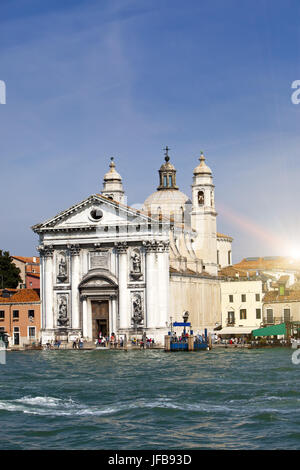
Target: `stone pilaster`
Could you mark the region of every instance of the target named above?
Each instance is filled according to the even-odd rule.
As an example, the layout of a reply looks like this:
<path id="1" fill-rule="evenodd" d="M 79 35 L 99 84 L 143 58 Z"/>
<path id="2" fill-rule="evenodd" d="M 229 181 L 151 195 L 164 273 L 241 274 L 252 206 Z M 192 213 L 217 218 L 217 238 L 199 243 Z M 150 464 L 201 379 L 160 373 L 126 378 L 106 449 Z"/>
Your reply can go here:
<path id="1" fill-rule="evenodd" d="M 69 248 L 71 256 L 71 289 L 72 321 L 72 328 L 76 329 L 80 329 L 80 321 L 79 298 L 79 292 L 78 288 L 80 280 L 80 247 L 77 245 L 73 245 Z"/>
<path id="2" fill-rule="evenodd" d="M 54 329 L 54 317 L 53 294 L 53 272 L 54 268 L 53 261 L 53 253 L 54 251 L 52 246 L 45 246 L 42 252 L 44 259 L 44 263 L 45 267 L 44 276 L 45 280 L 44 285 L 44 296 L 45 300 L 44 304 L 45 310 L 45 329 Z"/>
<path id="3" fill-rule="evenodd" d="M 119 328 L 130 328 L 130 322 L 128 308 L 128 294 L 127 287 L 128 267 L 127 246 L 127 242 L 119 242 L 115 244 L 115 248 L 118 255 L 118 270 L 119 292 Z"/>

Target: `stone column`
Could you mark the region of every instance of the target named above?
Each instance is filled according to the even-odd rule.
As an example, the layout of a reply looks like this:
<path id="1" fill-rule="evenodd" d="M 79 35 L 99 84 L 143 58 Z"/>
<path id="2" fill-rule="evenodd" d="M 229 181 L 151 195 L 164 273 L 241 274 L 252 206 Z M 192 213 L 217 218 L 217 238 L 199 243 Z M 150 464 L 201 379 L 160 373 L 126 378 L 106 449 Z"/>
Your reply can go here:
<path id="1" fill-rule="evenodd" d="M 79 246 L 74 245 L 70 247 L 71 259 L 71 302 L 72 322 L 71 324 L 73 329 L 79 329 L 80 327 L 79 299 L 79 293 L 78 288 L 80 280 L 80 260 L 79 253 L 80 255 L 80 250 Z"/>
<path id="2" fill-rule="evenodd" d="M 81 295 L 82 307 L 82 330 L 83 338 L 87 339 L 88 337 L 88 318 L 87 311 L 87 297 L 83 295 L 82 297 Z"/>
<path id="3" fill-rule="evenodd" d="M 118 254 L 118 271 L 119 293 L 119 328 L 130 328 L 130 324 L 128 308 L 128 292 L 127 288 L 128 274 L 127 246 L 127 242 L 119 242 L 114 245 Z"/>
<path id="4" fill-rule="evenodd" d="M 109 304 L 109 317 L 110 331 L 110 335 L 113 331 L 116 335 L 117 327 L 117 321 L 116 302 L 116 297 L 115 295 L 111 295 L 110 297 Z"/>
<path id="5" fill-rule="evenodd" d="M 54 251 L 52 246 L 48 246 L 50 247 L 45 247 L 44 252 L 44 256 L 45 260 L 44 264 L 45 266 L 44 293 L 44 303 L 45 309 L 44 313 L 45 325 L 45 329 L 54 329 L 54 319 L 53 296 L 53 268 L 54 270 L 53 261 L 53 253 Z"/>
<path id="6" fill-rule="evenodd" d="M 41 307 L 41 311 L 40 315 L 41 321 L 41 329 L 45 329 L 46 324 L 45 319 L 45 288 L 44 290 L 45 284 L 45 261 L 44 250 L 42 246 L 39 246 L 38 248 L 40 259 L 40 289 Z"/>

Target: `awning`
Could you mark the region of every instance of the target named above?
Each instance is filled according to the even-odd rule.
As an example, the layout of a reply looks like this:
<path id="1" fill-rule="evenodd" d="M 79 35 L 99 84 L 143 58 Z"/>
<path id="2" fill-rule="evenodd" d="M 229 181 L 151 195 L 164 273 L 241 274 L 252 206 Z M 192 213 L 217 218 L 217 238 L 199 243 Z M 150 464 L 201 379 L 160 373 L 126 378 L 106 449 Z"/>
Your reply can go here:
<path id="1" fill-rule="evenodd" d="M 286 335 L 287 333 L 285 323 L 281 323 L 283 324 L 274 325 L 258 329 L 254 330 L 253 331 L 253 336 L 269 336 L 282 335 Z"/>
<path id="2" fill-rule="evenodd" d="M 235 334 L 244 335 L 242 334 L 247 335 L 252 333 L 253 327 L 226 327 L 217 332 L 218 335 L 233 335 Z"/>

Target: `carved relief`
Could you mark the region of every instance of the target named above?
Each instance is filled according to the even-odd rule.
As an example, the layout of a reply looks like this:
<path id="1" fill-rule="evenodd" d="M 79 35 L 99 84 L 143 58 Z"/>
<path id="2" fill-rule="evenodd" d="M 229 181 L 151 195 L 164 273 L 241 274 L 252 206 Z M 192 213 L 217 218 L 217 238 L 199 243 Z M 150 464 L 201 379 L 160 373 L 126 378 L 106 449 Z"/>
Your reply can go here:
<path id="1" fill-rule="evenodd" d="M 135 327 L 141 326 L 143 323 L 144 317 L 144 313 L 143 302 L 142 293 L 133 293 L 132 298 L 132 321 Z"/>
<path id="2" fill-rule="evenodd" d="M 52 245 L 46 245 L 48 246 L 42 245 L 41 244 L 38 248 L 39 254 L 40 252 L 40 257 L 44 257 L 47 258 L 47 257 L 51 258 L 53 255 L 54 250 Z"/>
<path id="3" fill-rule="evenodd" d="M 69 326 L 68 309 L 68 296 L 64 294 L 58 296 L 58 313 L 57 322 L 58 326 L 62 327 L 66 327 Z"/>
<path id="4" fill-rule="evenodd" d="M 127 242 L 123 241 L 125 242 L 115 242 L 115 248 L 118 253 L 126 253 L 127 251 Z"/>
<path id="5" fill-rule="evenodd" d="M 144 240 L 143 245 L 145 248 L 146 252 L 168 252 L 169 250 L 169 246 L 170 242 L 168 241 L 161 241 L 155 240 L 151 240 L 149 241 L 145 241 Z"/>

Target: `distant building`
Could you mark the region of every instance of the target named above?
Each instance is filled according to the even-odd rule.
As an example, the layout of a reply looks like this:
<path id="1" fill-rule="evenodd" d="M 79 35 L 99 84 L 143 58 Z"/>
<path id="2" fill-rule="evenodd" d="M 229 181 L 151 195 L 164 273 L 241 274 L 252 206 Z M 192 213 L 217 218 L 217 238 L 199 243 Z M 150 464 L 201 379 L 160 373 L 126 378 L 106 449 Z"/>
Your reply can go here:
<path id="1" fill-rule="evenodd" d="M 15 265 L 20 269 L 20 275 L 22 282 L 18 286 L 19 289 L 24 288 L 29 288 L 40 289 L 40 257 L 29 257 L 15 256 L 11 256 Z"/>
<path id="2" fill-rule="evenodd" d="M 8 332 L 10 345 L 23 346 L 39 340 L 41 320 L 40 315 L 40 298 L 38 293 L 33 289 L 28 289 L 24 288 L 19 290 L 11 289 L 4 289 L 0 291 L 0 331 Z"/>
<path id="3" fill-rule="evenodd" d="M 29 289 L 40 289 L 40 274 L 38 273 L 34 273 L 28 272 L 26 275 L 26 288 Z"/>
<path id="4" fill-rule="evenodd" d="M 237 335 L 250 334 L 252 330 L 261 326 L 262 320 L 262 310 L 263 284 L 262 280 L 236 278 L 235 280 L 225 281 L 221 283 L 221 297 L 222 319 L 222 329 L 219 334 Z"/>
<path id="5" fill-rule="evenodd" d="M 292 257 L 270 256 L 266 257 L 255 257 L 245 258 L 240 262 L 235 264 L 234 267 L 247 272 L 251 275 L 253 273 L 261 274 L 262 273 L 273 276 L 276 281 L 282 276 L 289 276 L 289 284 L 291 285 L 295 283 L 300 272 L 300 260 L 296 260 Z"/>
<path id="6" fill-rule="evenodd" d="M 277 324 L 285 322 L 300 322 L 300 293 L 299 284 L 295 284 L 294 286 L 288 286 L 288 282 L 287 279 L 281 278 L 278 282 L 275 290 L 270 291 L 265 294 L 263 301 L 263 321 L 264 325 L 268 325 Z"/>

